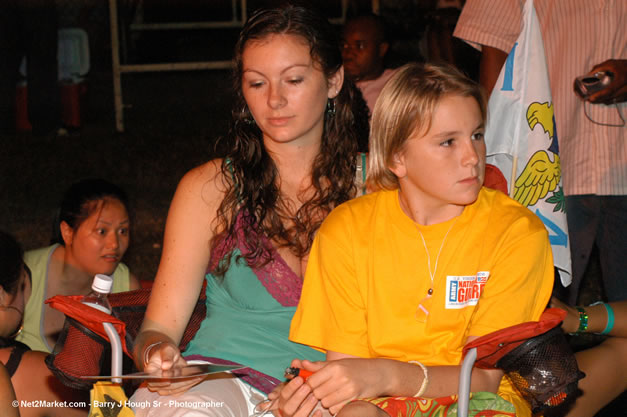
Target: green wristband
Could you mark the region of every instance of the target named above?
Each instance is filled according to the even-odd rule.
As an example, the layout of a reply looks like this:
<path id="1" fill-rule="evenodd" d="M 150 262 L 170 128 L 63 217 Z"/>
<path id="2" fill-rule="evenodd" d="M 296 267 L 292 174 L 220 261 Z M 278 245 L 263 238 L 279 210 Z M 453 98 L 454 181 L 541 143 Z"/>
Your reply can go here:
<path id="1" fill-rule="evenodd" d="M 586 332 L 588 328 L 588 321 L 589 317 L 585 310 L 581 307 L 576 307 L 579 313 L 579 327 L 576 332 L 578 334 Z"/>
<path id="2" fill-rule="evenodd" d="M 605 328 L 601 333 L 602 335 L 606 335 L 610 333 L 614 326 L 615 318 L 614 312 L 612 307 L 607 303 L 603 303 L 604 307 L 606 308 L 607 314 L 607 323 Z"/>

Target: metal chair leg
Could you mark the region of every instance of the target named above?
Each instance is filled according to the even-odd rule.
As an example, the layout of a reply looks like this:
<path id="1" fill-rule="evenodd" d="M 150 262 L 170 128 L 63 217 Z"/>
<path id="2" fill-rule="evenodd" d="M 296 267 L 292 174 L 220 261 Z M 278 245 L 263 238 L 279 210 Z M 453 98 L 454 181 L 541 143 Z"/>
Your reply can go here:
<path id="1" fill-rule="evenodd" d="M 459 379 L 458 396 L 458 417 L 467 417 L 469 409 L 470 390 L 472 370 L 477 357 L 477 349 L 474 348 L 468 351 L 462 363 Z"/>

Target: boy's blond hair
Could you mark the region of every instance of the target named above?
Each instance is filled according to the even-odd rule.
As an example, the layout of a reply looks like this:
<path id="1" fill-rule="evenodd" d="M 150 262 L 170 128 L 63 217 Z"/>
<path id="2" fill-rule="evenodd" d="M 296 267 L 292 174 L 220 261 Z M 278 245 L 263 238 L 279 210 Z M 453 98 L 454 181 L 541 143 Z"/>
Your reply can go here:
<path id="1" fill-rule="evenodd" d="M 484 91 L 477 83 L 469 79 L 454 67 L 444 64 L 428 64 L 410 63 L 401 67 L 385 85 L 376 102 L 372 117 L 368 174 L 368 183 L 370 188 L 375 189 L 381 188 L 391 190 L 399 187 L 398 179 L 389 168 L 393 163 L 394 156 L 401 151 L 408 138 L 416 131 L 429 132 L 433 114 L 438 104 L 445 96 L 452 95 L 475 98 L 479 106 L 484 124 L 486 119 L 487 105 Z"/>

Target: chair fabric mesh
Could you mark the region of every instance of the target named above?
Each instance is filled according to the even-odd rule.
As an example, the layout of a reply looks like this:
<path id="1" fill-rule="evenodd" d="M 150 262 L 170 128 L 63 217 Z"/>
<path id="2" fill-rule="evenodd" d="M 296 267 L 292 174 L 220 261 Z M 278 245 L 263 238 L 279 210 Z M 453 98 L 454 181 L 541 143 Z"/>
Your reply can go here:
<path id="1" fill-rule="evenodd" d="M 93 381 L 82 380 L 81 376 L 99 375 L 103 364 L 104 353 L 110 343 L 72 318 L 66 317 L 63 329 L 52 353 L 46 357 L 45 361 L 50 370 L 67 386 L 76 389 L 90 389 Z"/>
<path id="2" fill-rule="evenodd" d="M 72 318 L 66 316 L 64 327 L 52 353 L 46 359 L 46 363 L 51 371 L 67 386 L 77 389 L 89 390 L 95 381 L 82 379 L 81 376 L 100 375 L 107 375 L 111 374 L 110 367 L 111 349 L 109 341 L 101 337 Z M 113 310 L 112 315 L 125 323 L 126 329 L 126 344 L 131 352 L 145 314 L 150 294 L 150 288 L 144 288 L 139 290 L 110 294 L 108 298 Z M 204 286 L 179 346 L 180 350 L 184 351 L 188 344 L 194 336 L 206 314 Z M 123 373 L 129 373 L 137 371 L 131 358 L 124 355 L 123 366 Z"/>
<path id="3" fill-rule="evenodd" d="M 577 391 L 577 381 L 585 376 L 579 369 L 574 355 L 563 332 L 559 326 L 525 341 L 498 361 L 497 366 L 503 370 L 523 397 L 531 406 L 532 412 L 536 414 L 561 405 L 568 399 L 573 399 Z"/>

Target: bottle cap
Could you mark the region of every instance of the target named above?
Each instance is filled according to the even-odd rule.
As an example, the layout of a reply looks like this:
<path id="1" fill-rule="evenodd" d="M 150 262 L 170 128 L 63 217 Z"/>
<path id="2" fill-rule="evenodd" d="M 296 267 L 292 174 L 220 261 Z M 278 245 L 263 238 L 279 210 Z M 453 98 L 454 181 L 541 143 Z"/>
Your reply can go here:
<path id="1" fill-rule="evenodd" d="M 110 276 L 102 274 L 96 274 L 92 283 L 92 290 L 102 293 L 110 293 L 113 284 L 113 280 Z"/>

